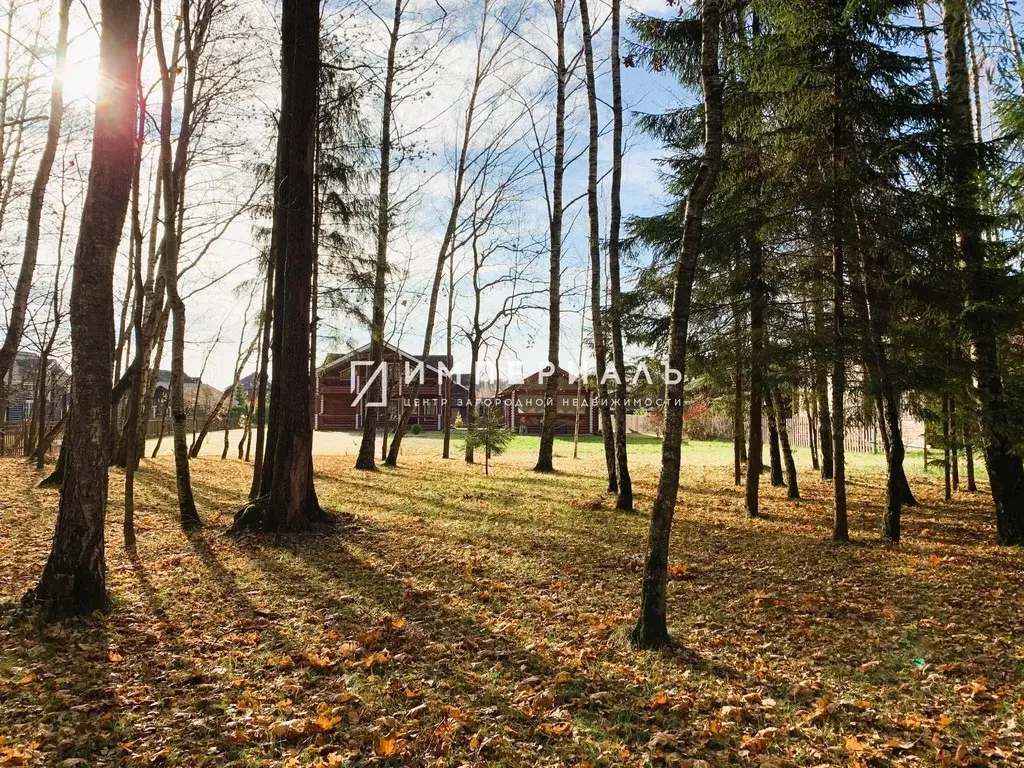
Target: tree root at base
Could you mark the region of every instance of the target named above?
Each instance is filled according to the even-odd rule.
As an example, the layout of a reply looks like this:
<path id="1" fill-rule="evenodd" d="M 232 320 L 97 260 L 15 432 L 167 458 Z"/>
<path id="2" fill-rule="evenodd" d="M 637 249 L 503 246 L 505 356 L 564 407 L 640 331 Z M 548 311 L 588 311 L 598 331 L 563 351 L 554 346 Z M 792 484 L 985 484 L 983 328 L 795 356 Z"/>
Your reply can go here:
<path id="1" fill-rule="evenodd" d="M 288 524 L 283 521 L 274 520 L 270 513 L 270 495 L 266 494 L 250 501 L 236 512 L 231 526 L 228 530 L 228 534 L 255 533 L 289 533 L 312 532 L 331 532 L 354 525 L 355 517 L 349 514 L 328 512 L 314 502 L 310 502 L 301 520 Z"/>

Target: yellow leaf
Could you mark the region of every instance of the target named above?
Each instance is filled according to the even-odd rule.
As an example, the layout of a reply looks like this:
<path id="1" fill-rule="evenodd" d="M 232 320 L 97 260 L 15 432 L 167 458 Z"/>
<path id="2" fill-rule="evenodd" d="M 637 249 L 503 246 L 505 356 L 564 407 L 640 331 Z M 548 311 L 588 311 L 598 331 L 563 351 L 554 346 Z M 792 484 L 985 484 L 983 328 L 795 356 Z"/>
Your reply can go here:
<path id="1" fill-rule="evenodd" d="M 305 656 L 305 660 L 309 666 L 316 668 L 324 668 L 332 666 L 335 662 L 325 655 L 321 655 L 306 652 Z"/>
<path id="2" fill-rule="evenodd" d="M 388 757 L 396 755 L 399 751 L 399 740 L 394 737 L 380 737 L 377 741 L 375 753 L 380 757 Z"/>
<path id="3" fill-rule="evenodd" d="M 338 654 L 342 659 L 349 658 L 355 655 L 358 649 L 358 645 L 353 642 L 347 642 L 338 647 Z"/>
<path id="4" fill-rule="evenodd" d="M 391 654 L 386 651 L 370 653 L 362 662 L 362 666 L 367 669 L 368 669 L 376 665 L 384 665 L 391 661 Z"/>
<path id="5" fill-rule="evenodd" d="M 667 693 L 663 691 L 658 691 L 652 699 L 650 705 L 651 708 L 657 708 L 669 706 L 670 699 Z"/>
<path id="6" fill-rule="evenodd" d="M 36 681 L 39 677 L 34 673 L 30 673 L 22 677 L 18 682 L 18 684 L 23 685 L 28 685 Z"/>
<path id="7" fill-rule="evenodd" d="M 291 720 L 281 721 L 273 724 L 270 729 L 273 735 L 279 738 L 288 739 L 304 734 L 306 722 L 302 719 L 293 719 Z"/>
<path id="8" fill-rule="evenodd" d="M 26 750 L 14 747 L 8 748 L 3 746 L 0 750 L 0 766 L 18 766 L 27 764 L 33 757 L 32 753 Z"/>
<path id="9" fill-rule="evenodd" d="M 845 747 L 848 752 L 854 753 L 864 751 L 869 748 L 865 743 L 860 742 L 856 736 L 850 736 L 845 738 Z"/>
<path id="10" fill-rule="evenodd" d="M 556 684 L 561 684 L 566 682 L 571 678 L 570 674 L 566 671 L 561 671 L 555 675 L 554 682 Z"/>
<path id="11" fill-rule="evenodd" d="M 109 661 L 113 663 L 118 663 L 123 661 L 123 656 L 116 652 L 112 651 L 108 655 Z"/>
<path id="12" fill-rule="evenodd" d="M 331 716 L 324 714 L 322 714 L 317 717 L 316 722 L 317 727 L 322 731 L 330 731 L 335 725 L 341 721 L 340 716 Z"/>
<path id="13" fill-rule="evenodd" d="M 563 736 L 570 735 L 572 731 L 572 725 L 568 722 L 560 722 L 556 723 L 542 723 L 537 730 L 549 736 Z"/>

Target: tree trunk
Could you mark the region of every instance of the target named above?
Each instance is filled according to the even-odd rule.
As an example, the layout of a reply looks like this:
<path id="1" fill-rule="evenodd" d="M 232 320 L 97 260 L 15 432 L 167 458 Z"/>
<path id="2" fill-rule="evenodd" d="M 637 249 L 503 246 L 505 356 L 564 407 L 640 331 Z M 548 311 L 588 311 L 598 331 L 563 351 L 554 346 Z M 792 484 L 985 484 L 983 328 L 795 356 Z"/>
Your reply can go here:
<path id="1" fill-rule="evenodd" d="M 923 426 L 923 468 L 926 474 L 929 468 L 928 447 L 928 427 L 926 422 Z"/>
<path id="2" fill-rule="evenodd" d="M 759 486 L 763 463 L 762 445 L 763 435 L 762 431 L 763 383 L 764 313 L 763 250 L 760 241 L 754 236 L 747 239 L 749 259 L 751 301 L 750 310 L 750 374 L 748 378 L 749 398 L 749 411 L 748 454 L 745 490 L 745 504 L 747 515 L 753 518 L 759 517 Z"/>
<path id="3" fill-rule="evenodd" d="M 192 458 L 198 457 L 204 440 L 216 416 L 226 404 L 225 417 L 224 441 L 221 459 L 226 459 L 229 448 L 229 436 L 232 407 L 241 376 L 241 372 L 248 363 L 259 337 L 258 331 L 251 343 L 243 352 L 241 346 L 243 342 L 240 338 L 239 353 L 235 365 L 233 379 L 231 385 L 223 391 L 217 404 L 207 416 L 190 452 Z M 243 326 L 243 339 L 244 337 L 244 324 Z"/>
<path id="4" fill-rule="evenodd" d="M 786 403 L 781 394 L 779 387 L 775 385 L 772 389 L 773 413 L 777 426 L 785 468 L 788 499 L 800 499 L 796 466 L 789 438 L 786 417 Z"/>
<path id="5" fill-rule="evenodd" d="M 583 392 L 583 357 L 585 345 L 586 314 L 585 309 L 581 311 L 580 332 L 580 340 L 578 360 L 579 376 L 577 380 L 576 400 L 574 412 L 573 459 L 578 459 L 578 449 L 580 433 L 581 409 L 581 403 Z M 583 304 L 585 308 L 587 301 L 588 287 L 585 283 L 584 290 Z"/>
<path id="6" fill-rule="evenodd" d="M 866 257 L 862 257 L 859 264 L 856 259 L 853 264 L 859 274 L 852 276 L 851 286 L 854 303 L 862 317 L 867 335 L 867 342 L 864 356 L 872 379 L 873 389 L 880 409 L 879 420 L 882 425 L 887 466 L 887 494 L 892 493 L 892 499 L 888 500 L 883 521 L 882 538 L 898 544 L 900 506 L 916 506 L 917 502 L 910 488 L 903 464 L 905 457 L 905 446 L 902 433 L 899 393 L 894 384 L 884 340 L 891 325 L 888 309 L 890 300 L 881 275 L 873 274 Z M 893 455 L 894 449 L 898 453 L 894 461 Z"/>
<path id="7" fill-rule="evenodd" d="M 178 229 L 179 182 L 183 182 L 183 174 L 178 178 L 172 156 L 171 139 L 174 92 L 174 71 L 178 62 L 169 61 L 164 50 L 161 0 L 153 0 L 154 40 L 161 73 L 162 97 L 160 132 L 160 159 L 163 193 L 164 224 L 163 237 L 165 281 L 171 313 L 172 334 L 171 345 L 171 377 L 169 390 L 176 475 L 176 484 L 181 526 L 187 530 L 201 525 L 192 492 L 186 434 L 187 420 L 184 397 L 184 349 L 186 326 L 184 303 L 179 294 L 177 283 L 179 239 Z M 186 78 L 186 93 L 183 100 L 184 111 L 181 117 L 181 129 L 176 150 L 182 158 L 187 152 L 187 126 L 190 120 L 192 98 L 189 92 L 189 78 Z M 184 19 L 189 13 L 189 0 L 182 0 L 181 15 Z"/>
<path id="8" fill-rule="evenodd" d="M 917 5 L 918 17 L 921 24 L 922 35 L 929 73 L 929 81 L 931 86 L 933 101 L 940 104 L 942 100 L 942 94 L 935 64 L 935 57 L 933 49 L 932 34 L 932 28 L 928 25 L 925 13 L 926 4 L 924 0 L 918 0 Z"/>
<path id="9" fill-rule="evenodd" d="M 30 194 L 26 218 L 25 240 L 22 260 L 11 303 L 11 311 L 4 340 L 0 348 L 0 389 L 2 389 L 12 366 L 23 334 L 28 301 L 39 250 L 41 222 L 46 190 L 53 166 L 60 137 L 64 111 L 63 94 L 64 73 L 66 62 L 70 0 L 59 0 L 58 7 L 59 22 L 55 54 L 56 59 L 51 88 L 49 117 L 46 137 Z"/>
<path id="10" fill-rule="evenodd" d="M 380 370 L 383 359 L 384 343 L 387 255 L 390 224 L 389 191 L 393 96 L 397 64 L 396 60 L 402 16 L 403 0 L 395 0 L 394 11 L 390 35 L 384 86 L 381 128 L 380 163 L 374 289 L 371 323 L 371 356 L 375 371 Z M 356 469 L 375 470 L 375 444 L 380 408 L 365 406 L 361 444 L 355 465 Z M 383 391 L 383 378 L 379 378 L 377 384 L 370 388 L 372 400 L 379 402 Z M 383 411 L 386 423 L 388 403 L 384 402 Z"/>
<path id="11" fill-rule="evenodd" d="M 423 361 L 430 355 L 438 300 L 445 264 L 456 237 L 463 198 L 463 189 L 471 144 L 474 134 L 474 117 L 478 95 L 486 75 L 486 69 L 490 62 L 485 60 L 485 46 L 489 18 L 490 0 L 484 0 L 476 51 L 476 62 L 475 75 L 466 111 L 461 145 L 455 172 L 453 199 L 444 235 L 438 251 L 427 312 L 422 351 Z M 418 377 L 413 382 L 408 405 L 403 407 L 385 461 L 386 466 L 397 466 L 398 454 L 412 414 L 419 396 L 420 383 Z"/>
<path id="12" fill-rule="evenodd" d="M 821 476 L 823 480 L 833 480 L 833 451 L 832 418 L 830 411 L 827 372 L 821 352 L 815 354 L 815 379 L 814 386 L 817 405 L 818 429 L 818 441 L 821 463 Z M 816 296 L 813 301 L 814 323 L 814 336 L 821 343 L 826 337 L 827 332 L 823 305 L 820 293 L 820 285 L 815 285 Z"/>
<path id="13" fill-rule="evenodd" d="M 800 486 L 797 481 L 797 463 L 793 457 L 793 447 L 790 442 L 790 431 L 785 422 L 785 402 L 778 387 L 774 387 L 772 393 L 775 414 L 778 421 L 778 437 L 782 445 L 782 458 L 785 463 L 785 482 L 788 498 L 793 499 L 800 499 Z"/>
<path id="14" fill-rule="evenodd" d="M 626 415 L 627 388 L 622 323 L 622 309 L 619 246 L 621 223 L 621 185 L 622 181 L 624 112 L 622 99 L 620 45 L 620 0 L 611 0 L 610 60 L 612 95 L 612 116 L 613 122 L 608 253 L 610 308 L 610 324 L 613 363 L 618 376 L 615 391 L 615 446 L 618 493 L 616 508 L 620 511 L 630 511 L 634 509 L 632 483 L 628 465 Z"/>
<path id="15" fill-rule="evenodd" d="M 467 416 L 465 425 L 468 435 L 472 429 L 476 418 L 476 388 L 477 368 L 479 353 L 479 341 L 474 338 L 471 342 L 471 354 L 468 390 L 470 404 L 467 410 Z M 475 459 L 473 440 L 466 439 L 465 458 L 466 463 L 474 463 Z M 479 298 L 476 305 L 479 311 Z"/>
<path id="16" fill-rule="evenodd" d="M 846 379 L 845 360 L 845 323 L 844 306 L 845 286 L 844 282 L 845 258 L 841 227 L 838 221 L 834 224 L 833 259 L 833 313 L 834 325 L 832 383 L 832 420 L 833 498 L 834 503 L 833 540 L 837 542 L 847 542 L 849 538 L 846 495 L 845 472 L 845 383 Z"/>
<path id="17" fill-rule="evenodd" d="M 970 79 L 973 92 L 974 124 L 975 139 L 980 144 L 984 141 L 983 130 L 982 105 L 980 83 L 981 73 L 976 52 L 971 14 L 968 7 L 965 19 L 965 28 L 968 47 L 970 70 Z"/>
<path id="18" fill-rule="evenodd" d="M 251 433 L 251 426 L 254 404 L 253 398 L 250 394 L 246 399 L 248 403 L 245 414 L 245 427 L 238 444 L 238 458 L 243 459 L 243 448 L 247 438 Z M 230 409 L 224 432 L 224 445 L 221 460 L 226 459 L 229 448 L 230 415 Z M 257 331 L 250 348 L 246 355 L 246 362 L 251 355 L 262 336 L 262 319 L 257 323 Z M 236 375 L 233 389 L 237 390 L 240 377 Z M 238 367 L 238 375 L 244 367 L 244 363 Z"/>
<path id="19" fill-rule="evenodd" d="M 765 386 L 765 410 L 769 433 L 770 473 L 770 482 L 773 487 L 782 487 L 786 485 L 783 473 L 780 443 L 780 432 L 777 418 L 770 394 L 771 386 Z"/>
<path id="20" fill-rule="evenodd" d="M 57 462 L 53 471 L 45 478 L 40 481 L 39 486 L 41 488 L 54 487 L 58 488 L 62 487 L 66 477 L 68 460 L 68 454 L 70 443 L 70 429 L 71 423 L 70 412 L 65 420 L 65 434 L 62 440 Z"/>
<path id="21" fill-rule="evenodd" d="M 545 383 L 545 399 L 538 459 L 533 471 L 542 472 L 554 472 L 553 456 L 557 411 L 556 398 L 558 383 L 560 336 L 561 262 L 563 218 L 563 185 L 565 169 L 565 145 L 566 97 L 569 75 L 566 60 L 566 44 L 565 37 L 566 17 L 565 0 L 552 0 L 555 17 L 556 41 L 556 92 L 555 115 L 555 143 L 553 155 L 551 207 L 549 213 L 549 250 L 548 365 L 552 366 L 554 372 Z"/>
<path id="22" fill-rule="evenodd" d="M 743 420 L 743 394 L 742 387 L 743 383 L 741 365 L 742 358 L 741 319 L 739 312 L 734 312 L 734 343 L 736 364 L 734 373 L 733 422 L 734 476 L 734 483 L 737 487 L 742 484 L 744 431 Z"/>
<path id="23" fill-rule="evenodd" d="M 139 445 L 145 438 L 140 433 L 139 424 L 143 393 L 146 386 L 146 373 L 152 336 L 146 333 L 146 310 L 152 315 L 156 311 L 153 276 L 154 264 L 150 263 L 147 275 L 148 282 L 144 283 L 142 275 L 142 236 L 140 207 L 141 167 L 146 125 L 146 108 L 141 86 L 141 70 L 143 65 L 145 40 L 143 35 L 136 59 L 136 71 L 139 106 L 136 125 L 130 203 L 131 207 L 131 231 L 132 277 L 135 287 L 136 300 L 132 316 L 132 329 L 135 336 L 137 365 L 130 392 L 122 439 L 124 448 L 122 465 L 125 471 L 123 533 L 123 543 L 128 553 L 134 553 L 136 546 L 136 534 L 134 520 L 134 482 L 140 454 Z"/>
<path id="24" fill-rule="evenodd" d="M 29 457 L 34 456 L 38 421 L 38 405 L 42 397 L 41 391 L 45 384 L 45 374 L 42 364 L 42 356 L 39 358 L 35 374 L 32 392 L 32 407 L 22 424 L 23 437 L 22 448 L 22 456 Z"/>
<path id="25" fill-rule="evenodd" d="M 958 439 L 960 433 L 957 424 L 956 415 L 955 398 L 951 395 L 949 399 L 950 450 L 950 458 L 951 482 L 953 490 L 960 490 L 959 474 Z"/>
<path id="26" fill-rule="evenodd" d="M 722 153 L 723 129 L 723 90 L 718 64 L 720 12 L 717 0 L 703 0 L 701 8 L 701 46 L 700 61 L 704 108 L 705 136 L 702 161 L 687 196 L 682 226 L 682 241 L 673 276 L 673 291 L 668 344 L 668 366 L 678 376 L 667 375 L 665 431 L 658 488 L 651 515 L 648 550 L 643 575 L 640 616 L 630 635 L 631 644 L 638 648 L 657 649 L 670 644 L 666 618 L 666 588 L 671 527 L 678 494 L 683 420 L 683 404 L 687 337 L 694 275 L 701 246 L 703 213 L 716 184 Z"/>
<path id="27" fill-rule="evenodd" d="M 1008 35 L 1010 39 L 1013 58 L 1018 72 L 1024 72 L 1024 56 L 1022 53 L 1020 42 L 1015 27 L 1013 15 L 1011 11 L 1009 0 L 1002 0 L 1002 7 L 1007 28 Z"/>
<path id="28" fill-rule="evenodd" d="M 44 445 L 47 404 L 47 370 L 49 363 L 49 349 L 44 349 L 40 355 L 39 395 L 33 406 L 36 410 L 36 438 L 32 443 L 32 451 L 30 455 L 34 455 L 37 469 L 42 469 L 44 462 Z"/>
<path id="29" fill-rule="evenodd" d="M 136 93 L 135 71 L 139 21 L 139 3 L 132 0 L 101 0 L 100 62 L 90 171 L 75 259 L 71 293 L 72 375 L 72 429 L 68 429 L 68 466 L 60 501 L 52 549 L 38 586 L 26 595 L 25 602 L 38 604 L 46 616 L 86 615 L 96 610 L 106 611 L 110 604 L 105 582 L 104 523 L 107 498 L 109 425 L 114 338 L 113 273 L 116 254 L 128 206 L 134 153 L 133 141 L 136 100 L 123 95 Z"/>
<path id="30" fill-rule="evenodd" d="M 53 441 L 65 426 L 67 419 L 67 410 L 61 418 L 49 429 L 41 439 L 38 449 L 37 461 L 36 468 L 42 470 L 45 463 L 45 458 Z"/>
<path id="31" fill-rule="evenodd" d="M 273 326 L 275 302 L 274 279 L 275 270 L 273 264 L 268 262 L 267 269 L 262 327 L 261 349 L 259 363 L 259 372 L 256 384 L 256 440 L 253 458 L 253 476 L 249 494 L 250 500 L 257 498 L 262 484 L 262 474 L 267 412 L 268 374 L 271 346 L 271 331 Z"/>
<path id="32" fill-rule="evenodd" d="M 319 506 L 313 483 L 310 356 L 311 298 L 313 266 L 314 182 L 314 151 L 316 136 L 319 71 L 319 3 L 315 0 L 285 0 L 282 12 L 282 107 L 277 149 L 280 174 L 276 190 L 271 255 L 280 279 L 276 293 L 288 300 L 274 302 L 278 321 L 274 323 L 273 355 L 274 383 L 270 406 L 270 421 L 277 434 L 267 442 L 261 487 L 268 491 L 236 514 L 233 529 L 267 532 L 306 530 L 327 518 Z"/>
<path id="33" fill-rule="evenodd" d="M 946 42 L 946 99 L 948 107 L 948 131 L 952 154 L 949 170 L 953 189 L 953 208 L 956 218 L 958 261 L 962 266 L 967 286 L 965 324 L 974 348 L 974 376 L 981 408 L 982 437 L 996 515 L 997 538 L 1000 544 L 1009 545 L 1024 543 L 1024 467 L 1021 456 L 1014 447 L 1012 417 L 1004 392 L 998 352 L 997 315 L 1000 311 L 997 281 L 992 279 L 979 224 L 982 219 L 977 186 L 978 168 L 977 148 L 972 141 L 970 100 L 964 34 L 969 19 L 966 0 L 946 0 L 943 23 Z"/>
<path id="34" fill-rule="evenodd" d="M 170 306 L 165 306 L 161 312 L 160 323 L 160 330 L 154 355 L 149 392 L 148 403 L 154 403 L 158 384 L 158 372 L 162 359 L 167 327 L 170 315 Z M 160 427 L 157 440 L 150 458 L 155 458 L 158 454 L 165 432 L 165 428 L 169 405 L 169 398 L 165 397 L 160 416 Z M 144 446 L 149 430 L 148 426 L 149 420 L 148 415 L 146 419 L 140 419 L 139 429 L 140 433 L 140 444 Z M 154 411 L 153 418 L 157 417 Z"/>
<path id="35" fill-rule="evenodd" d="M 189 449 L 189 457 L 193 459 L 199 457 L 202 445 L 215 419 L 227 403 L 228 407 L 225 421 L 230 423 L 230 403 L 234 390 L 227 387 L 221 394 L 213 409 L 207 414 L 200 429 L 195 435 Z M 222 458 L 226 458 L 227 448 L 227 438 L 225 442 Z"/>
<path id="36" fill-rule="evenodd" d="M 245 419 L 245 428 L 237 446 L 238 460 L 250 461 L 250 453 L 252 433 L 252 424 L 255 412 L 255 397 L 253 391 L 249 396 Z M 254 391 L 256 377 L 253 378 Z"/>
<path id="37" fill-rule="evenodd" d="M 950 454 L 950 408 L 948 395 L 943 395 L 942 408 L 943 456 L 944 492 L 944 500 L 948 502 L 951 501 L 951 477 Z"/>
<path id="38" fill-rule="evenodd" d="M 977 492 L 974 463 L 974 450 L 973 445 L 970 440 L 970 433 L 965 425 L 964 430 L 967 477 L 967 486 L 968 492 L 973 493 Z"/>
<path id="39" fill-rule="evenodd" d="M 453 352 L 453 322 L 455 291 L 454 268 L 454 253 L 449 256 L 448 264 L 449 268 L 448 299 L 446 321 L 446 358 L 451 361 Z M 445 398 L 443 412 L 443 443 L 442 458 L 447 459 L 451 458 L 451 444 L 452 412 L 451 400 L 452 396 L 452 382 L 451 377 L 447 377 L 444 384 Z"/>
<path id="40" fill-rule="evenodd" d="M 815 400 L 813 396 L 808 395 L 807 399 L 808 403 L 807 407 L 808 435 L 808 440 L 810 448 L 812 463 L 812 469 L 817 471 L 820 470 L 817 436 L 816 416 L 815 415 L 817 408 Z"/>
<path id="41" fill-rule="evenodd" d="M 598 196 L 599 117 L 590 10 L 587 0 L 578 0 L 582 26 L 588 112 L 588 166 L 587 189 L 588 217 L 588 248 L 590 260 L 590 290 L 593 345 L 594 349 L 601 425 L 609 493 L 618 493 L 616 461 L 616 448 L 605 376 L 608 358 L 602 312 L 601 294 L 602 284 L 601 276 L 602 266 Z"/>
<path id="42" fill-rule="evenodd" d="M 882 538 L 893 543 L 899 543 L 901 532 L 901 505 L 917 504 L 910 490 L 903 464 L 905 456 L 905 450 L 898 410 L 898 404 L 895 398 L 887 395 L 884 402 L 889 416 L 887 423 L 889 427 L 891 439 L 890 451 L 887 460 L 886 506 L 883 515 Z"/>

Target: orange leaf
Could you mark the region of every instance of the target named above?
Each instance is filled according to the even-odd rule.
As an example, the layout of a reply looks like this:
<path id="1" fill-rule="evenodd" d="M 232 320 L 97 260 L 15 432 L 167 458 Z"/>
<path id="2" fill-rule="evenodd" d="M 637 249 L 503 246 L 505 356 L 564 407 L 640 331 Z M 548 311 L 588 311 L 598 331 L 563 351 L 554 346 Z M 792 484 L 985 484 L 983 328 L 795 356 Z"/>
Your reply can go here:
<path id="1" fill-rule="evenodd" d="M 658 691 L 652 699 L 650 703 L 650 708 L 657 708 L 669 706 L 670 699 L 667 693 L 663 691 Z"/>
<path id="2" fill-rule="evenodd" d="M 557 723 L 542 723 L 538 728 L 539 731 L 549 736 L 560 736 L 558 737 L 569 735 L 572 733 L 572 725 L 568 722 L 559 722 Z"/>
<path id="3" fill-rule="evenodd" d="M 375 751 L 378 757 L 388 757 L 396 755 L 399 751 L 400 746 L 399 741 L 396 737 L 378 737 Z"/>
<path id="4" fill-rule="evenodd" d="M 867 745 L 859 741 L 856 736 L 850 736 L 845 739 L 844 745 L 847 751 L 853 753 L 864 751 L 869 748 Z"/>
<path id="5" fill-rule="evenodd" d="M 320 730 L 325 732 L 330 730 L 342 720 L 339 716 L 330 716 L 325 714 L 321 714 L 316 718 L 316 723 Z"/>

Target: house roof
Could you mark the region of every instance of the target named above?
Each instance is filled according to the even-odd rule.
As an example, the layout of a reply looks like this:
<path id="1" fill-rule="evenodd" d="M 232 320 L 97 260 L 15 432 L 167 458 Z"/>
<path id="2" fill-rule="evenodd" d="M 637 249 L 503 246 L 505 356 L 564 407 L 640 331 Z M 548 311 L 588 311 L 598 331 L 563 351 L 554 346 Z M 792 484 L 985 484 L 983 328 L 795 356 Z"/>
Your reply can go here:
<path id="1" fill-rule="evenodd" d="M 160 384 L 169 384 L 171 377 L 171 371 L 163 369 L 158 369 L 156 372 L 156 382 Z M 195 384 L 200 380 L 196 377 L 194 377 L 184 374 L 184 384 Z"/>
<path id="2" fill-rule="evenodd" d="M 30 389 L 35 388 L 39 361 L 39 355 L 27 352 L 17 352 L 8 376 L 9 389 L 8 394 L 9 398 L 14 398 L 18 396 L 18 390 Z M 69 377 L 68 372 L 51 358 L 48 365 L 48 376 L 51 381 L 65 382 Z"/>
<path id="3" fill-rule="evenodd" d="M 517 389 L 534 389 L 540 387 L 546 386 L 547 380 L 540 382 L 541 369 L 527 376 L 520 382 L 511 384 L 502 389 L 499 394 L 503 396 Z M 564 379 L 570 381 L 575 385 L 578 381 L 572 378 L 572 374 L 559 366 L 553 375 L 556 381 Z M 588 386 L 584 380 L 583 388 L 587 390 Z"/>
<path id="4" fill-rule="evenodd" d="M 409 353 L 385 341 L 384 346 L 385 350 L 395 353 L 401 357 L 416 363 L 423 361 L 425 366 L 440 375 L 439 367 L 442 363 L 449 369 L 452 365 L 452 359 L 445 355 L 429 355 L 425 357 Z M 318 375 L 356 359 L 361 355 L 368 355 L 371 346 L 369 343 L 342 355 L 328 354 L 325 358 L 325 364 L 318 369 Z"/>

